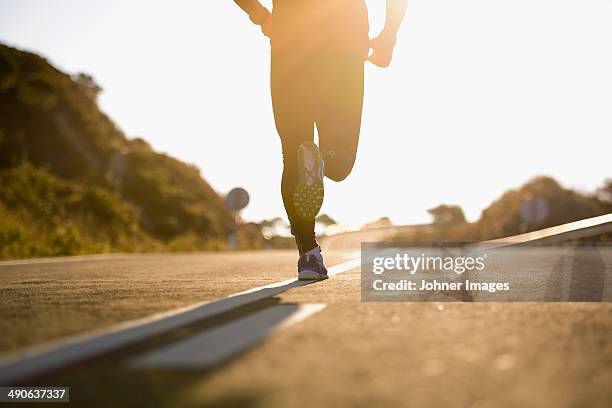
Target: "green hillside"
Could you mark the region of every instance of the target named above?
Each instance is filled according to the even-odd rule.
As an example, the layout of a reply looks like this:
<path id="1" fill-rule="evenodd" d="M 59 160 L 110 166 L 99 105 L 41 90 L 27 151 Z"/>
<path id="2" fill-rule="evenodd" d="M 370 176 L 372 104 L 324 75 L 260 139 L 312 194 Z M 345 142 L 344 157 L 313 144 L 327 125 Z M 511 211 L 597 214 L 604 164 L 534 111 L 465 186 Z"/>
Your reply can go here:
<path id="1" fill-rule="evenodd" d="M 84 75 L 70 76 L 58 70 L 39 56 L 0 44 L 0 214 L 0 257 L 15 257 L 156 249 L 171 250 L 213 249 L 224 247 L 228 228 L 233 227 L 233 219 L 223 206 L 222 199 L 201 176 L 197 168 L 154 150 L 142 139 L 129 140 L 106 115 L 97 108 L 96 97 L 100 90 L 91 77 Z"/>

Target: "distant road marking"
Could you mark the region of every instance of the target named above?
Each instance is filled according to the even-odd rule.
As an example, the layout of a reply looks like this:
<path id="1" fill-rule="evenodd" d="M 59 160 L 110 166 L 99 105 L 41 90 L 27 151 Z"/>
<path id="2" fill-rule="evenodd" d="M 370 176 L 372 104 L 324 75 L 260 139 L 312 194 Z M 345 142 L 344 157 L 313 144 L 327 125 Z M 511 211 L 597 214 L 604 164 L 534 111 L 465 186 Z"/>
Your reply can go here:
<path id="1" fill-rule="evenodd" d="M 197 369 L 209 369 L 222 363 L 231 357 L 245 350 L 265 338 L 283 329 L 299 322 L 324 309 L 326 304 L 279 304 L 235 320 L 216 328 L 205 331 L 181 341 L 176 342 L 131 360 L 127 364 L 133 368 L 146 368 Z"/>
<path id="2" fill-rule="evenodd" d="M 29 265 L 59 263 L 69 262 L 94 261 L 125 259 L 134 258 L 140 256 L 146 256 L 151 254 L 136 253 L 132 254 L 114 253 L 116 254 L 97 254 L 91 255 L 69 256 L 46 258 L 39 258 L 15 260 L 0 261 L 0 267 L 5 266 Z M 158 255 L 167 255 L 165 254 L 155 254 Z"/>
<path id="3" fill-rule="evenodd" d="M 144 340 L 148 338 L 231 310 L 241 306 L 283 293 L 290 289 L 310 284 L 314 281 L 299 281 L 293 278 L 243 291 L 215 301 L 200 302 L 189 306 L 127 322 L 102 330 L 74 337 L 46 346 L 36 347 L 16 353 L 16 355 L 0 360 L 0 385 L 16 385 L 18 381 L 60 368 L 94 356 Z M 360 266 L 360 259 L 356 258 L 329 268 L 329 275 L 334 276 Z"/>

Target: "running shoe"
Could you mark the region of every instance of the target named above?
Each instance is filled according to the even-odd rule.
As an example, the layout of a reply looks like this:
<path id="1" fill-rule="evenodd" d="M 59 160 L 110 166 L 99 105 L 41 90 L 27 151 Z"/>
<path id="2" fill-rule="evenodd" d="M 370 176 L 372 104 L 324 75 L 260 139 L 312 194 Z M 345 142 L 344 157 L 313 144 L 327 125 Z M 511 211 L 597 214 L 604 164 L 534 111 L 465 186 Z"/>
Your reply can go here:
<path id="1" fill-rule="evenodd" d="M 313 220 L 319 212 L 323 202 L 324 196 L 324 191 L 323 180 L 325 171 L 323 158 L 316 144 L 312 142 L 304 142 L 298 148 L 298 182 L 293 195 L 293 203 L 297 214 L 304 220 Z"/>
<path id="2" fill-rule="evenodd" d="M 328 279 L 328 272 L 324 265 L 322 256 L 319 248 L 318 247 L 313 250 L 301 255 L 298 261 L 298 280 L 323 280 Z"/>

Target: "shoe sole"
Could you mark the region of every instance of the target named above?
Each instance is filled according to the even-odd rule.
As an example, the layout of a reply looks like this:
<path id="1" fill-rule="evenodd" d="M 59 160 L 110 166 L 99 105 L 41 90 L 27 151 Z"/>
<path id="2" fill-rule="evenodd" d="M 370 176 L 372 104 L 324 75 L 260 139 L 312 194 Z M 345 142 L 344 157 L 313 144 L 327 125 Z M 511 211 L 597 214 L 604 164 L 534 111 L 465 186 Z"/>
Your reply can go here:
<path id="1" fill-rule="evenodd" d="M 322 164 L 322 159 L 319 151 L 316 145 L 311 142 L 304 142 L 298 149 L 299 180 L 293 195 L 293 202 L 297 215 L 304 220 L 314 220 L 322 206 L 324 198 L 323 176 L 320 171 Z"/>
<path id="2" fill-rule="evenodd" d="M 303 271 L 299 272 L 298 276 L 298 280 L 324 280 L 329 278 L 330 277 L 326 274 L 320 274 L 314 271 L 306 270 L 308 271 Z"/>

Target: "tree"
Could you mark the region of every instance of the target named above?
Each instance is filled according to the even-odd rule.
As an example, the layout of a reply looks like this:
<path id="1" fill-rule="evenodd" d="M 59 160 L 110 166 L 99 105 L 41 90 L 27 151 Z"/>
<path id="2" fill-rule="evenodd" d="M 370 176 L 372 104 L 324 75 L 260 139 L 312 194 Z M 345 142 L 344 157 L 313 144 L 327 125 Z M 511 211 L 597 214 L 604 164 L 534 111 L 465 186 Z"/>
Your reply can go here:
<path id="1" fill-rule="evenodd" d="M 596 197 L 601 201 L 611 206 L 612 206 L 612 178 L 607 178 L 609 179 L 606 179 L 603 186 L 597 189 L 596 193 Z"/>
<path id="2" fill-rule="evenodd" d="M 602 202 L 590 195 L 562 187 L 554 178 L 546 176 L 540 176 L 532 179 L 520 188 L 507 191 L 502 196 L 483 211 L 478 223 L 481 239 L 490 239 L 514 235 L 567 223 L 604 214 L 608 211 Z"/>
<path id="3" fill-rule="evenodd" d="M 426 211 L 432 216 L 434 224 L 440 224 L 447 225 L 465 223 L 466 221 L 464 213 L 461 207 L 457 205 L 451 205 L 443 204 L 431 209 Z"/>
<path id="4" fill-rule="evenodd" d="M 316 222 L 327 226 L 328 225 L 332 225 L 337 224 L 337 222 L 327 214 L 322 214 L 316 217 Z"/>
<path id="5" fill-rule="evenodd" d="M 91 75 L 84 73 L 79 73 L 73 76 L 73 80 L 79 85 L 80 85 L 84 92 L 89 97 L 94 101 L 96 101 L 98 96 L 103 90 Z"/>

